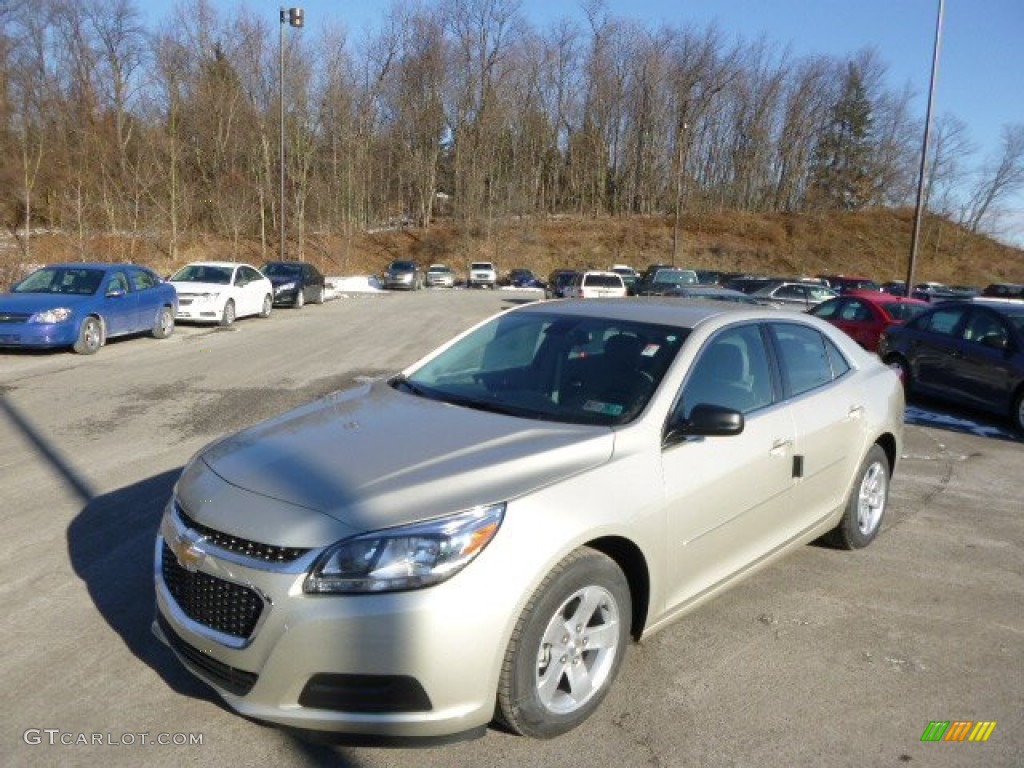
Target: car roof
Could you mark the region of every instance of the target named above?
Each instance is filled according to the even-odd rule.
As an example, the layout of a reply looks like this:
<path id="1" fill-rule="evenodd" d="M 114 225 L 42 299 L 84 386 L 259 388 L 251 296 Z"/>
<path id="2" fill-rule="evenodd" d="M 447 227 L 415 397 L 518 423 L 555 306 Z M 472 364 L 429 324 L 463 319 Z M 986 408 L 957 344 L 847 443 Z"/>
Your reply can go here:
<path id="1" fill-rule="evenodd" d="M 39 269 L 67 268 L 65 269 L 96 269 L 103 270 L 112 269 L 135 268 L 145 269 L 152 272 L 153 270 L 143 265 L 127 263 L 87 262 L 58 262 L 60 263 L 45 264 Z"/>
<path id="2" fill-rule="evenodd" d="M 239 266 L 253 266 L 249 264 L 241 262 L 221 261 L 193 261 L 184 266 L 209 266 L 230 268 L 232 269 Z"/>
<path id="3" fill-rule="evenodd" d="M 627 298 L 572 299 L 530 303 L 517 308 L 515 312 L 554 312 L 558 314 L 585 317 L 599 316 L 615 320 L 644 322 L 690 328 L 717 317 L 734 317 L 738 319 L 764 319 L 779 320 L 780 312 L 772 308 L 722 302 L 692 301 L 678 297 L 631 297 Z M 804 317 L 803 313 L 792 313 L 796 319 Z"/>

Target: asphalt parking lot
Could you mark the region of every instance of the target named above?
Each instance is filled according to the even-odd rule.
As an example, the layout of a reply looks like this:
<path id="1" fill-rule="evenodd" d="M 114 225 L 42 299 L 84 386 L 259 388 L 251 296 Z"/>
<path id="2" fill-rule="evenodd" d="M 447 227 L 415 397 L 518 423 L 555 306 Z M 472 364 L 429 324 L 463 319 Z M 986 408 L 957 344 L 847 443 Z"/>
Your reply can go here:
<path id="1" fill-rule="evenodd" d="M 4 765 L 167 765 L 514 766 L 1014 766 L 1024 765 L 1024 509 L 1020 489 L 1024 444 L 996 422 L 913 402 L 886 523 L 875 544 L 857 554 L 807 546 L 629 651 L 620 678 L 597 715 L 576 731 L 550 742 L 527 741 L 493 729 L 476 742 L 402 749 L 358 746 L 264 726 L 232 714 L 204 685 L 192 679 L 151 635 L 153 538 L 161 510 L 181 466 L 202 445 L 223 434 L 358 381 L 397 370 L 476 320 L 536 294 L 486 291 L 424 291 L 408 294 L 349 297 L 300 310 L 276 309 L 270 319 L 244 319 L 229 329 L 180 326 L 168 341 L 140 338 L 115 341 L 89 358 L 64 352 L 0 353 L 0 495 L 5 556 L 0 565 Z M 922 742 L 931 721 L 996 722 L 986 742 Z"/>

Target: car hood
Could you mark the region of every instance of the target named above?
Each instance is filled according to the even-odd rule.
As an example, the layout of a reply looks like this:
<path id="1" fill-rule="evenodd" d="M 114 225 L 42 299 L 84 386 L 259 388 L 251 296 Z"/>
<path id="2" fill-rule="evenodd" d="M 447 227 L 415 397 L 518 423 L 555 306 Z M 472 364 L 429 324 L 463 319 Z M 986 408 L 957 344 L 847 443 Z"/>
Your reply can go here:
<path id="1" fill-rule="evenodd" d="M 484 504 L 504 501 L 609 460 L 615 439 L 611 429 L 528 420 L 466 408 L 395 391 L 383 380 L 359 388 L 337 393 L 253 427 L 215 444 L 200 455 L 199 462 L 231 485 L 256 494 L 327 515 L 354 530 L 373 530 L 437 517 Z"/>
<path id="2" fill-rule="evenodd" d="M 94 301 L 96 297 L 93 293 L 89 295 L 56 293 L 5 293 L 0 295 L 0 312 L 33 313 L 59 307 L 73 308 Z"/>
<path id="3" fill-rule="evenodd" d="M 170 280 L 170 284 L 174 286 L 177 293 L 182 294 L 191 294 L 222 293 L 232 287 L 228 284 L 187 281 L 178 282 Z"/>

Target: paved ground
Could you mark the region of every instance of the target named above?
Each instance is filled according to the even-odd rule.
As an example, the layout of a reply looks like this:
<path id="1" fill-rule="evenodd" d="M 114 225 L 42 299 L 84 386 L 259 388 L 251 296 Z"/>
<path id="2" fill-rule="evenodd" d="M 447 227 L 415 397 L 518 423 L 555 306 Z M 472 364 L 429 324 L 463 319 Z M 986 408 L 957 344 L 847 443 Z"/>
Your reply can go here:
<path id="1" fill-rule="evenodd" d="M 428 292 L 350 298 L 239 322 L 234 329 L 181 328 L 166 342 L 145 338 L 114 342 L 90 358 L 64 353 L 0 353 L 0 494 L 4 558 L 0 560 L 1 748 L 4 765 L 107 765 L 446 766 L 896 766 L 1024 766 L 1024 509 L 1020 489 L 1024 447 L 993 422 L 913 403 L 902 464 L 894 483 L 889 520 L 874 546 L 852 555 L 810 545 L 631 650 L 618 683 L 598 714 L 582 728 L 552 742 L 533 742 L 494 731 L 473 742 L 428 749 L 383 749 L 322 742 L 252 723 L 229 712 L 150 637 L 152 536 L 177 472 L 193 452 L 215 437 L 368 376 L 398 369 L 475 320 L 530 296 L 513 292 Z M 987 743 L 921 743 L 921 735 L 931 720 L 997 721 Z M 202 745 L 143 746 L 162 734 L 202 738 Z M 83 739 L 105 744 L 61 745 Z"/>

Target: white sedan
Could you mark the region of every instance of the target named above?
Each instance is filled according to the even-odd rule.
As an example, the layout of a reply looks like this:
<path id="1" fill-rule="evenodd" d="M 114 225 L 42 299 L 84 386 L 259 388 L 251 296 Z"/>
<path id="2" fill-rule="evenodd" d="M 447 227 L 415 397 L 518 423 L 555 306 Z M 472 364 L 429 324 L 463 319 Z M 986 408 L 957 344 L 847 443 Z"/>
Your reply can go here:
<path id="1" fill-rule="evenodd" d="M 174 285 L 178 296 L 177 321 L 214 322 L 224 326 L 231 326 L 237 318 L 252 315 L 267 317 L 271 314 L 273 303 L 273 288 L 269 279 L 251 265 L 232 262 L 205 261 L 191 263 L 183 267 L 170 278 L 169 282 Z"/>

